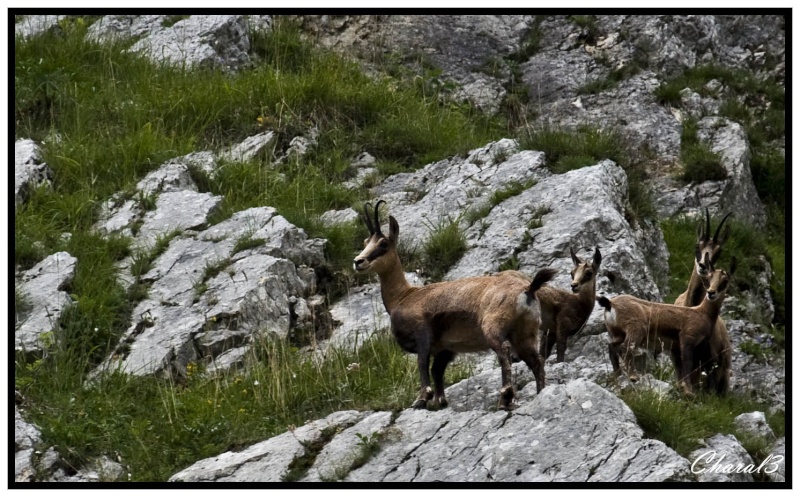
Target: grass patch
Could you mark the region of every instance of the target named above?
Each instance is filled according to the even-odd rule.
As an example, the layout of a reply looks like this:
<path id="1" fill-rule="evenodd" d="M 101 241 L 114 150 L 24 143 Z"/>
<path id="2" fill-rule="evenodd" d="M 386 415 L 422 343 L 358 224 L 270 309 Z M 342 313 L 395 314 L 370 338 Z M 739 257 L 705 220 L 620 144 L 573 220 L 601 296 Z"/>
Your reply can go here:
<path id="1" fill-rule="evenodd" d="M 173 474 L 198 460 L 230 450 L 239 450 L 251 444 L 286 431 L 288 426 L 297 426 L 339 410 L 395 410 L 408 407 L 419 389 L 416 358 L 403 352 L 389 333 L 380 333 L 357 351 L 336 349 L 322 361 L 313 361 L 282 340 L 265 340 L 258 343 L 256 352 L 247 369 L 240 373 L 228 372 L 212 376 L 204 374 L 196 367 L 192 367 L 184 384 L 173 384 L 169 380 L 150 377 L 137 378 L 114 374 L 103 377 L 88 387 L 69 361 L 81 359 L 77 354 L 47 357 L 35 368 L 16 367 L 17 386 L 27 385 L 23 390 L 29 419 L 42 427 L 44 439 L 57 448 L 69 465 L 78 468 L 92 457 L 118 453 L 133 481 L 165 481 Z M 466 367 L 452 366 L 447 370 L 446 381 L 451 384 L 469 376 Z"/>
<path id="2" fill-rule="evenodd" d="M 734 434 L 757 461 L 763 459 L 762 451 L 767 441 L 754 439 L 738 431 L 735 427 L 733 421 L 739 414 L 756 411 L 768 412 L 767 407 L 741 394 L 733 394 L 723 397 L 710 394 L 700 393 L 694 400 L 676 399 L 662 396 L 650 390 L 642 389 L 623 392 L 620 396 L 633 411 L 639 424 L 643 428 L 646 437 L 661 440 L 686 458 L 693 451 L 701 447 L 701 441 L 718 433 L 727 434 Z M 768 422 L 777 436 L 783 436 L 785 432 L 785 420 L 783 414 L 777 413 L 768 416 Z"/>
<path id="3" fill-rule="evenodd" d="M 509 198 L 516 196 L 528 189 L 532 187 L 536 184 L 536 180 L 529 180 L 524 182 L 514 181 L 510 183 L 505 187 L 499 190 L 494 191 L 489 198 L 487 203 L 473 206 L 464 214 L 464 220 L 471 226 L 476 222 L 486 217 L 490 213 L 493 208 Z"/>
<path id="4" fill-rule="evenodd" d="M 266 240 L 261 238 L 254 238 L 250 235 L 246 235 L 237 239 L 237 240 L 232 250 L 232 254 L 233 254 L 265 245 Z"/>
<path id="5" fill-rule="evenodd" d="M 167 28 L 171 27 L 183 20 L 188 19 L 191 15 L 169 15 L 164 18 L 161 23 L 161 26 Z"/>
<path id="6" fill-rule="evenodd" d="M 761 404 L 742 394 L 732 394 L 722 397 L 713 394 L 701 393 L 693 400 L 677 399 L 666 397 L 647 389 L 625 391 L 620 396 L 631 409 L 647 437 L 662 441 L 684 457 L 688 457 L 691 452 L 701 447 L 701 441 L 718 433 L 735 435 L 749 453 L 758 463 L 766 456 L 765 451 L 768 441 L 761 439 L 757 439 L 740 432 L 734 427 L 733 419 L 740 414 L 756 411 L 768 412 L 767 406 Z M 767 415 L 767 421 L 777 437 L 785 435 L 785 419 L 782 413 Z"/>
<path id="7" fill-rule="evenodd" d="M 463 256 L 467 249 L 466 237 L 459 225 L 460 217 L 455 219 L 448 216 L 439 219 L 437 224 L 428 224 L 431 234 L 422 247 L 424 271 L 432 281 L 441 281 L 449 269 L 454 264 Z"/>
<path id="8" fill-rule="evenodd" d="M 720 156 L 709 149 L 708 145 L 700 142 L 697 133 L 697 122 L 687 118 L 683 123 L 681 138 L 681 161 L 684 166 L 684 170 L 680 178 L 686 182 L 702 182 L 712 180 L 718 181 L 727 178 L 727 172 L 722 165 Z"/>
<path id="9" fill-rule="evenodd" d="M 640 72 L 643 68 L 637 63 L 632 61 L 619 68 L 611 70 L 605 78 L 598 79 L 585 84 L 577 89 L 577 94 L 597 94 L 615 87 L 621 82 L 632 77 Z"/>

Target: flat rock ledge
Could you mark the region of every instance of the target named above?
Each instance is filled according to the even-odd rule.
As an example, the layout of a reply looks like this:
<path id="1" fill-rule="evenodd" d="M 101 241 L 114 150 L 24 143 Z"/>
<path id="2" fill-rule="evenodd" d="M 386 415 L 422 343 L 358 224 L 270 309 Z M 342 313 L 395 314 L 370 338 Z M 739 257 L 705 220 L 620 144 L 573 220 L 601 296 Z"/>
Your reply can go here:
<path id="1" fill-rule="evenodd" d="M 352 411 L 340 412 L 256 444 L 239 452 L 228 452 L 196 463 L 171 477 L 169 481 L 277 481 L 284 480 L 370 482 L 484 482 L 491 481 L 514 482 L 624 482 L 693 481 L 689 462 L 660 441 L 646 439 L 632 412 L 620 399 L 591 381 L 580 379 L 549 386 L 524 405 L 511 412 L 499 411 L 405 410 L 395 418 L 389 412 L 363 413 Z M 313 462 L 297 475 L 298 458 Z"/>

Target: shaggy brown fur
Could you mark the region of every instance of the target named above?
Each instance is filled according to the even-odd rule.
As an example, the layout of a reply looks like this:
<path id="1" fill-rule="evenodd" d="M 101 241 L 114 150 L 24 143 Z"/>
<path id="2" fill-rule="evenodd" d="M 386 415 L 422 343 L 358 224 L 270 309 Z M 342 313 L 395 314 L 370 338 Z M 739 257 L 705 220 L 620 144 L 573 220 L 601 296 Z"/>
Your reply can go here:
<path id="1" fill-rule="evenodd" d="M 632 363 L 632 350 L 636 347 L 652 345 L 660 339 L 665 339 L 671 341 L 677 363 L 676 369 L 679 373 L 679 380 L 686 395 L 692 395 L 693 374 L 697 374 L 695 366 L 695 354 L 702 353 L 704 344 L 710 344 L 722 302 L 729 285 L 730 276 L 735 272 L 735 258 L 728 273 L 723 270 L 715 270 L 710 274 L 707 284 L 707 296 L 698 306 L 688 307 L 650 302 L 626 295 L 610 299 L 601 296 L 598 301 L 605 310 L 604 316 L 610 339 L 609 353 L 615 373 L 620 370 L 620 358 L 623 359 L 626 371 L 631 381 L 637 381 L 638 377 Z M 711 264 L 707 253 L 705 257 L 706 264 Z"/>
<path id="2" fill-rule="evenodd" d="M 365 205 L 366 223 L 371 232 L 364 249 L 354 260 L 354 269 L 359 272 L 375 272 L 379 277 L 384 306 L 389 314 L 393 333 L 399 345 L 406 351 L 417 354 L 421 388 L 412 408 L 424 408 L 433 397 L 442 406 L 446 405 L 443 382 L 445 369 L 456 353 L 480 351 L 490 349 L 497 354 L 502 370 L 502 387 L 500 391 L 500 407 L 510 409 L 515 395 L 511 379 L 510 353 L 513 348 L 532 371 L 536 379 L 537 392 L 544 387 L 545 379 L 544 365 L 537 349 L 538 330 L 540 323 L 540 308 L 537 294 L 541 286 L 554 277 L 556 271 L 550 268 L 539 270 L 531 283 L 521 278 L 518 273 L 510 271 L 491 276 L 476 277 L 418 287 L 411 286 L 406 279 L 397 252 L 399 225 L 393 217 L 389 216 L 389 236 L 383 236 L 377 215 L 380 201 L 375 206 L 374 227 L 369 217 L 369 206 Z M 432 368 L 435 392 L 430 388 L 429 363 L 431 353 L 434 357 Z"/>

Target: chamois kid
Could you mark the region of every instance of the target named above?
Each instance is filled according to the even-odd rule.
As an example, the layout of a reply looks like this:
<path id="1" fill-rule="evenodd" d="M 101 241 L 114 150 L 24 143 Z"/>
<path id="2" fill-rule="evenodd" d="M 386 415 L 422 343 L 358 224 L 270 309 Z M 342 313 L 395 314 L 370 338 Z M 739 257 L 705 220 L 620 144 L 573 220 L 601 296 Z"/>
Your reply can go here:
<path id="1" fill-rule="evenodd" d="M 421 388 L 412 408 L 426 408 L 429 400 L 434 399 L 441 406 L 447 406 L 444 390 L 444 371 L 457 353 L 474 352 L 490 349 L 497 353 L 502 373 L 502 383 L 499 406 L 510 410 L 515 395 L 511 377 L 511 354 L 512 347 L 534 374 L 538 392 L 545 386 L 544 364 L 537 350 L 538 329 L 540 324 L 540 307 L 537 294 L 541 287 L 556 274 L 556 270 L 548 268 L 538 271 L 531 283 L 507 271 L 493 276 L 474 277 L 416 287 L 409 284 L 405 277 L 397 251 L 399 226 L 394 217 L 389 216 L 389 234 L 384 236 L 379 223 L 379 207 L 385 201 L 378 201 L 374 209 L 374 225 L 370 218 L 370 205 L 365 203 L 365 221 L 371 235 L 365 241 L 365 248 L 353 261 L 356 272 L 375 272 L 379 278 L 383 303 L 390 317 L 392 331 L 399 345 L 408 352 L 417 354 Z M 431 389 L 429 373 L 433 376 L 435 392 Z M 428 365 L 432 354 L 433 360 L 432 369 Z"/>
<path id="2" fill-rule="evenodd" d="M 540 299 L 542 315 L 540 350 L 543 360 L 548 358 L 555 344 L 558 362 L 563 362 L 565 358 L 566 345 L 568 338 L 576 334 L 585 324 L 595 305 L 595 284 L 602 258 L 597 246 L 591 261 L 580 260 L 570 246 L 570 253 L 574 266 L 571 272 L 572 279 L 571 286 L 572 293 L 549 286 L 542 287 L 536 296 Z"/>
<path id="3" fill-rule="evenodd" d="M 736 261 L 732 260 L 729 272 L 719 269 L 714 271 L 707 253 L 704 258 L 704 262 L 712 271 L 703 282 L 706 289 L 706 297 L 698 306 L 689 307 L 650 302 L 626 295 L 613 298 L 599 297 L 598 302 L 605 309 L 604 317 L 610 340 L 609 353 L 614 371 L 619 373 L 621 357 L 628 375 L 631 381 L 638 381 L 638 376 L 634 370 L 631 353 L 633 349 L 655 343 L 659 339 L 666 339 L 673 343 L 672 350 L 678 350 L 676 369 L 679 373 L 679 380 L 686 396 L 693 396 L 692 381 L 695 354 L 711 339 L 725 294 L 729 286 L 730 278 L 734 273 Z"/>

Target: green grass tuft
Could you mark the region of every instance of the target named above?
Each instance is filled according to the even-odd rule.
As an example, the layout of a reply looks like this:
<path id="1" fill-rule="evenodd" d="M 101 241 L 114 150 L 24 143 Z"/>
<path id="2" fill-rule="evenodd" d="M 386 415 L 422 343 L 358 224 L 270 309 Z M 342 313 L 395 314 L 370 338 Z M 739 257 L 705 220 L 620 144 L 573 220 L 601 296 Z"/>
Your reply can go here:
<path id="1" fill-rule="evenodd" d="M 439 219 L 438 224 L 428 226 L 432 233 L 423 246 L 425 273 L 434 281 L 440 281 L 451 267 L 463 256 L 467 249 L 466 238 L 459 225 L 460 218 L 454 219 L 447 217 Z"/>
<path id="2" fill-rule="evenodd" d="M 733 419 L 740 414 L 755 411 L 768 411 L 767 407 L 741 394 L 733 394 L 723 397 L 701 393 L 693 400 L 678 399 L 670 397 L 664 397 L 651 390 L 639 389 L 624 392 L 621 397 L 633 411 L 639 424 L 643 429 L 646 437 L 661 440 L 686 458 L 694 450 L 701 447 L 701 441 L 718 433 L 733 434 L 751 451 L 760 451 L 765 440 L 756 441 L 738 431 L 734 426 Z M 785 431 L 785 426 L 781 421 L 783 416 L 777 413 L 769 416 L 768 422 L 778 436 L 782 436 Z M 760 462 L 759 453 L 752 453 Z"/>

